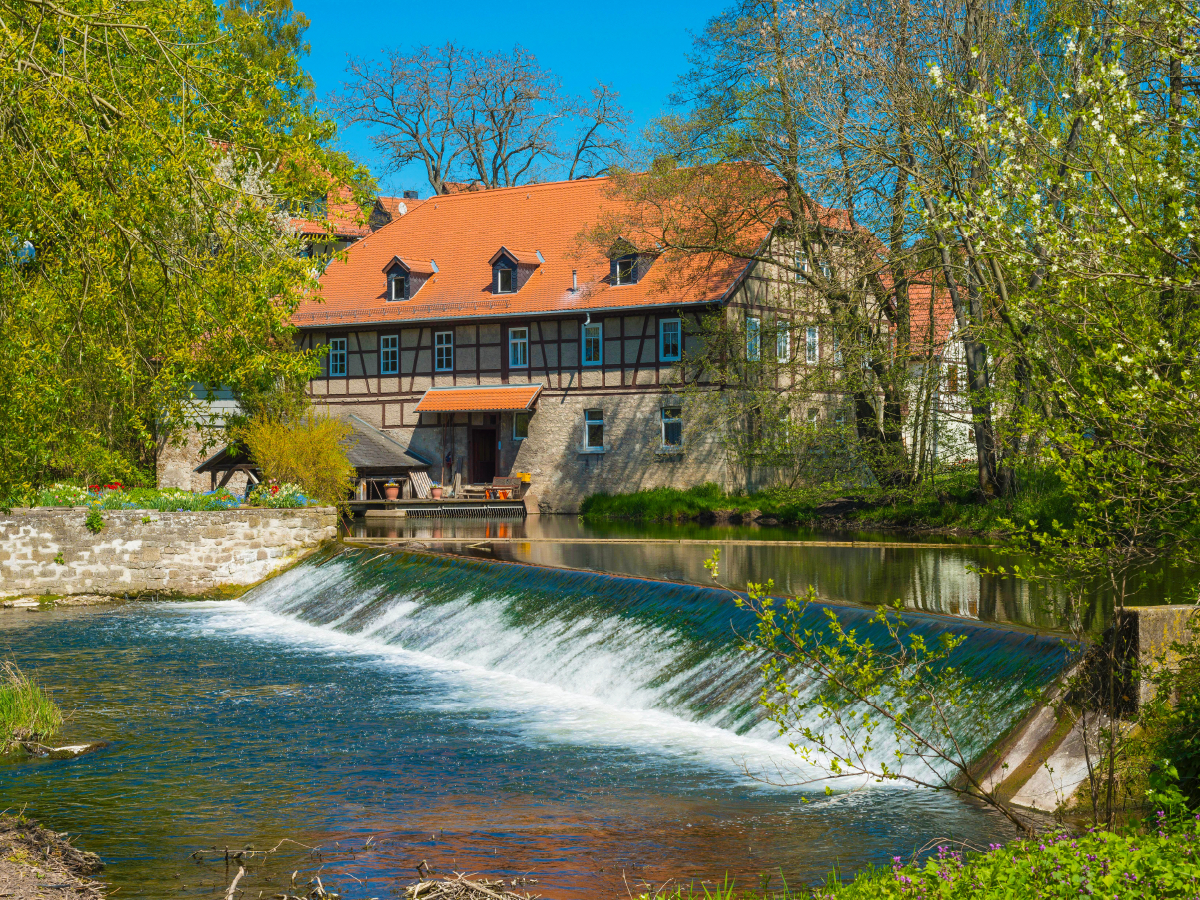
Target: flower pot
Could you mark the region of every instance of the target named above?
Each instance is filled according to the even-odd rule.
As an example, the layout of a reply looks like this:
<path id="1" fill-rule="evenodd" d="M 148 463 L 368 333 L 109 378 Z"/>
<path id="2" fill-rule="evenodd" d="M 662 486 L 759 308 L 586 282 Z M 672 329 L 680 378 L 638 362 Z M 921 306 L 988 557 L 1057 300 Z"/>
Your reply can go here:
<path id="1" fill-rule="evenodd" d="M 387 500 L 394 500 L 399 497 L 400 489 L 399 485 L 390 484 L 384 486 L 384 495 Z"/>
<path id="2" fill-rule="evenodd" d="M 431 490 L 431 495 L 433 500 L 438 500 L 442 499 L 443 493 L 442 487 L 438 486 L 434 486 Z"/>

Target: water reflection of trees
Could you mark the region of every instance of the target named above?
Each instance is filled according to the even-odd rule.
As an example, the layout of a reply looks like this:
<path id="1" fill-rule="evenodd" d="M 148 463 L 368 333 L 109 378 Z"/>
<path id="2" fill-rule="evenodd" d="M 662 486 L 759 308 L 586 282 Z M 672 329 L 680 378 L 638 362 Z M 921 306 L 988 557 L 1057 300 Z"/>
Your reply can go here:
<path id="1" fill-rule="evenodd" d="M 791 533 L 785 529 L 606 525 L 600 529 L 569 516 L 543 516 L 522 520 L 419 519 L 399 520 L 377 527 L 355 526 L 356 535 L 421 540 L 433 548 L 530 563 L 707 584 L 711 580 L 703 565 L 716 545 L 722 548 L 722 582 L 741 589 L 747 582 L 773 579 L 780 593 L 799 595 L 812 584 L 825 601 L 874 604 L 902 601 L 907 608 L 939 614 L 1059 630 L 1071 611 L 1065 593 L 1052 577 L 1030 581 L 1010 575 L 1014 564 L 1028 570 L 1031 560 L 1010 553 L 977 546 L 931 544 L 928 548 L 869 546 L 832 546 L 812 540 L 830 536 Z M 1128 604 L 1154 604 L 1176 600 L 1187 573 L 1170 570 L 1146 571 Z M 1099 580 L 1094 590 L 1087 593 L 1077 616 L 1086 631 L 1102 630 L 1112 616 L 1112 595 Z M 451 538 L 476 538 L 481 545 L 436 544 Z M 534 538 L 531 542 L 486 544 L 489 538 L 519 539 Z M 669 542 L 671 536 L 693 540 L 713 539 L 713 544 Z M 791 537 L 799 539 L 791 545 L 765 542 Z M 626 542 L 606 543 L 608 537 L 624 538 Z M 574 543 L 553 543 L 554 538 L 570 539 Z M 657 540 L 627 542 L 638 536 Z"/>

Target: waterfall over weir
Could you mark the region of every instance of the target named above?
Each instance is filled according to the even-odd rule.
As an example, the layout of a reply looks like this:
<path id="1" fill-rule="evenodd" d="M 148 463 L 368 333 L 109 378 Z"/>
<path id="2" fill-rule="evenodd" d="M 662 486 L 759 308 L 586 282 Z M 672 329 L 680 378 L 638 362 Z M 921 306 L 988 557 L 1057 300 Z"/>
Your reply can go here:
<path id="1" fill-rule="evenodd" d="M 761 687 L 757 664 L 739 649 L 737 635 L 752 633 L 754 617 L 736 606 L 728 593 L 711 588 L 524 565 L 391 551 L 344 550 L 316 556 L 250 592 L 245 598 L 256 609 L 330 632 L 361 647 L 402 650 L 415 665 L 458 668 L 466 677 L 508 678 L 510 694 L 555 692 L 565 710 L 581 703 L 603 706 L 622 715 L 644 715 L 727 733 L 734 749 L 749 765 L 792 755 L 757 703 Z M 982 717 L 968 713 L 957 737 L 978 753 L 1027 708 L 1026 691 L 1046 684 L 1061 671 L 1067 652 L 1057 638 L 912 613 L 906 616 L 929 640 L 948 630 L 968 637 L 955 652 L 953 665 L 972 680 L 985 683 L 991 717 L 985 734 L 976 726 Z M 883 645 L 887 637 L 865 608 L 836 606 L 842 622 Z M 816 605 L 807 611 L 818 628 L 824 613 Z"/>

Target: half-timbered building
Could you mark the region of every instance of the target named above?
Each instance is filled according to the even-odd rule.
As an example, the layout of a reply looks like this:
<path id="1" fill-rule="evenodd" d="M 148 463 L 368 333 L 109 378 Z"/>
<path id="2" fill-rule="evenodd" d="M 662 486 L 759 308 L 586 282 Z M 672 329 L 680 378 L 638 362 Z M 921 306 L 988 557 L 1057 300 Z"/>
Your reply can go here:
<path id="1" fill-rule="evenodd" d="M 530 494 L 540 511 L 572 511 L 593 491 L 624 492 L 665 485 L 688 486 L 709 481 L 726 483 L 725 462 L 717 436 L 694 433 L 681 418 L 681 399 L 671 391 L 670 376 L 693 338 L 688 323 L 734 296 L 745 276 L 745 265 L 727 262 L 673 290 L 658 276 L 654 254 L 629 252 L 615 258 L 585 248 L 579 237 L 611 205 L 604 178 L 435 196 L 349 247 L 345 259 L 331 262 L 321 278 L 321 296 L 301 306 L 294 317 L 304 348 L 325 348 L 323 373 L 310 384 L 313 400 L 337 415 L 352 414 L 399 440 L 418 456 L 436 461 L 430 472 L 435 481 L 478 483 L 519 472 L 530 475 Z"/>

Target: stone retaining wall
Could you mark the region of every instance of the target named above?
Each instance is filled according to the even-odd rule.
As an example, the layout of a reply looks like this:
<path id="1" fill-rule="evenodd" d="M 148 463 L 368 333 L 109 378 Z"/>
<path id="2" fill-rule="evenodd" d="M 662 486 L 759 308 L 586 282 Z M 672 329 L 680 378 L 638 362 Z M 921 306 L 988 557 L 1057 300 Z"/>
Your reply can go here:
<path id="1" fill-rule="evenodd" d="M 222 588 L 250 585 L 283 567 L 337 534 L 337 516 L 334 508 L 278 509 L 238 509 L 209 512 L 166 512 L 135 510 L 102 511 L 105 527 L 96 535 L 85 528 L 86 508 L 39 508 L 0 513 L 0 596 L 52 594 L 135 594 L 161 592 L 177 595 L 199 595 Z"/>

